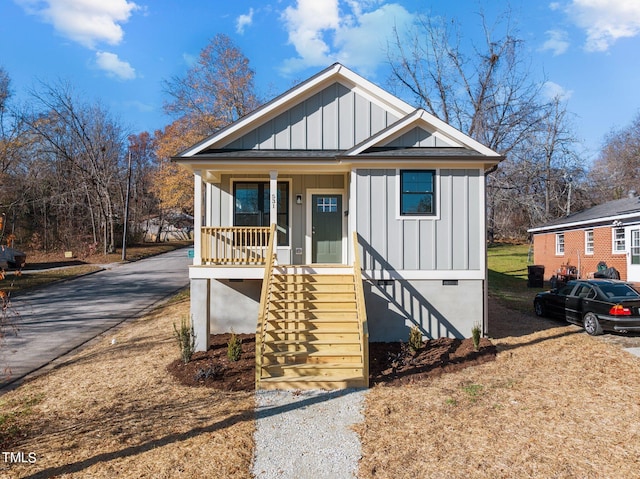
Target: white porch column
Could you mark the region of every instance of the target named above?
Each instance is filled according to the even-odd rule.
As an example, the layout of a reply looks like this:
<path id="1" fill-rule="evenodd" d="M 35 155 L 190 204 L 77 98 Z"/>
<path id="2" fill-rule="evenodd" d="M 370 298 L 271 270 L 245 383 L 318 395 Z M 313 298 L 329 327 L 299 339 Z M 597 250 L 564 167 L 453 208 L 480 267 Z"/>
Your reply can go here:
<path id="1" fill-rule="evenodd" d="M 278 171 L 273 169 L 270 173 L 270 224 L 277 224 L 277 185 Z"/>
<path id="2" fill-rule="evenodd" d="M 215 226 L 212 220 L 213 216 L 212 209 L 212 195 L 213 185 L 207 181 L 205 184 L 204 202 L 205 218 L 204 222 L 204 226 Z"/>
<path id="3" fill-rule="evenodd" d="M 191 279 L 190 284 L 191 289 L 190 294 L 190 300 L 191 322 L 195 336 L 195 351 L 207 351 L 209 346 L 210 332 L 210 279 Z"/>
<path id="4" fill-rule="evenodd" d="M 194 258 L 193 265 L 202 265 L 202 246 L 201 242 L 202 238 L 203 214 L 203 184 L 200 170 L 196 170 L 194 173 Z"/>

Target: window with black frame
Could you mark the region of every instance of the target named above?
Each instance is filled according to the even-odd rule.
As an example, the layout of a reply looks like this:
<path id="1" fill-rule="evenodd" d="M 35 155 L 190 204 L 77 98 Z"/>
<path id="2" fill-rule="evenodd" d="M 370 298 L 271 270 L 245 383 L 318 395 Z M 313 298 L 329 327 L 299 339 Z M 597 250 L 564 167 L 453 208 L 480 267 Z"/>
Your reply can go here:
<path id="1" fill-rule="evenodd" d="M 435 170 L 400 170 L 400 214 L 403 216 L 430 216 L 435 215 L 436 210 L 435 205 Z"/>
<path id="2" fill-rule="evenodd" d="M 234 215 L 233 222 L 234 226 L 246 226 L 261 227 L 270 225 L 270 191 L 269 182 L 235 182 L 233 187 L 234 203 Z M 277 246 L 289 246 L 289 186 L 287 182 L 277 182 Z"/>

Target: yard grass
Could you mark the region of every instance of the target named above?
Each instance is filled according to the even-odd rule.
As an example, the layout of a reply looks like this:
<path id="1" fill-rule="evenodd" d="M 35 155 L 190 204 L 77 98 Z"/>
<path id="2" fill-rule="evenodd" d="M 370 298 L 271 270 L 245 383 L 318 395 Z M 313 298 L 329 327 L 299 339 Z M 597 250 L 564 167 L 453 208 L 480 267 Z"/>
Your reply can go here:
<path id="1" fill-rule="evenodd" d="M 496 285 L 490 300 L 491 320 L 530 327 L 493 339 L 499 350 L 496 361 L 398 387 L 375 386 L 367 394 L 363 423 L 356 427 L 363 443 L 358 478 L 462 478 L 635 477 L 640 466 L 640 402 L 629 398 L 640 398 L 640 360 L 603 337 L 589 337 L 578 327 L 534 317 L 529 304 L 534 290 L 526 287 L 526 251 L 522 247 L 504 246 L 491 248 L 490 268 L 508 278 Z M 146 316 L 101 336 L 75 354 L 65 358 L 51 370 L 0 397 L 0 442 L 3 450 L 37 454 L 35 464 L 9 464 L 0 460 L 0 477 L 131 478 L 198 478 L 202 477 L 251 478 L 255 401 L 253 393 L 224 393 L 210 389 L 181 387 L 166 372 L 166 365 L 180 356 L 172 328 L 188 313 L 189 297 L 185 292 Z M 496 305 L 503 298 L 497 293 L 521 294 L 526 313 Z"/>
<path id="2" fill-rule="evenodd" d="M 496 361 L 399 388 L 374 386 L 367 395 L 365 421 L 358 429 L 362 439 L 363 454 L 358 475 L 361 479 L 386 478 L 557 478 L 618 478 L 637 477 L 640 464 L 640 402 L 629 398 L 640 398 L 640 360 L 618 347 L 588 336 L 576 326 L 563 326 L 521 336 L 501 338 L 497 342 L 499 352 Z"/>
<path id="3" fill-rule="evenodd" d="M 4 291 L 13 293 L 67 279 L 102 270 L 100 266 L 92 264 L 85 265 L 73 266 L 67 268 L 55 269 L 39 272 L 22 272 L 18 274 L 11 271 L 7 272 L 4 280 L 0 282 L 0 286 Z"/>
<path id="4" fill-rule="evenodd" d="M 102 335 L 77 353 L 64 358 L 53 370 L 30 381 L 0 397 L 0 441 L 3 450 L 36 454 L 36 463 L 10 464 L 0 459 L 0 477 L 131 478 L 198 478 L 202 477 L 249 478 L 253 449 L 254 413 L 255 402 L 253 392 L 226 393 L 206 388 L 191 388 L 179 385 L 166 371 L 166 366 L 180 355 L 173 333 L 173 324 L 178 324 L 189 311 L 188 295 L 183 294 L 148 315 Z"/>
<path id="5" fill-rule="evenodd" d="M 42 253 L 29 252 L 27 256 L 28 267 L 20 272 L 10 271 L 4 272 L 4 279 L 0 278 L 0 290 L 13 294 L 22 291 L 59 281 L 69 279 L 101 270 L 103 264 L 121 262 L 121 252 L 106 255 L 98 254 L 81 259 L 74 259 L 70 260 L 64 257 L 64 252 Z M 174 241 L 176 242 L 150 243 L 132 245 L 127 248 L 127 261 L 134 261 L 188 246 L 193 243 L 189 241 Z M 60 265 L 65 267 L 51 267 Z M 70 266 L 63 266 L 70 263 Z M 40 271 L 30 271 L 35 269 Z"/>
<path id="6" fill-rule="evenodd" d="M 488 260 L 488 282 L 489 294 L 498 299 L 507 306 L 513 309 L 524 312 L 531 311 L 532 305 L 532 299 L 536 292 L 543 290 L 542 288 L 527 288 L 529 245 L 525 244 L 496 244 L 488 247 L 487 252 Z"/>

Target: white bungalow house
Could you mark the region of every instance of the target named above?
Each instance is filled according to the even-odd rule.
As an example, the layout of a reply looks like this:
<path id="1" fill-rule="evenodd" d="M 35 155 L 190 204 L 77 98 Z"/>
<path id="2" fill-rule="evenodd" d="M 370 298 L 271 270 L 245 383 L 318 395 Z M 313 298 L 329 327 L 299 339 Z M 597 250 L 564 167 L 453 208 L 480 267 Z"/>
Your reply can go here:
<path id="1" fill-rule="evenodd" d="M 475 322 L 486 326 L 485 171 L 502 160 L 501 156 L 423 110 L 414 108 L 340 64 L 333 65 L 173 158 L 193 172 L 195 181 L 194 262 L 190 268 L 191 290 L 191 314 L 199 350 L 206 350 L 211 332 L 256 332 L 257 382 L 262 388 L 366 386 L 368 375 L 368 341 L 406 341 L 410 328 L 417 325 L 425 337 L 469 337 Z"/>

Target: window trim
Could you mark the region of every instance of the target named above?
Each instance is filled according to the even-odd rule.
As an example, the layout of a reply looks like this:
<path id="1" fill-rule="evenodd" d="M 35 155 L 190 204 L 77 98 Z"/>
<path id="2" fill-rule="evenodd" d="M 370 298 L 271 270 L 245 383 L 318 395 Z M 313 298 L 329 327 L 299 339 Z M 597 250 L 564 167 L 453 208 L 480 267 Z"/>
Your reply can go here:
<path id="1" fill-rule="evenodd" d="M 590 255 L 590 256 L 594 255 L 595 245 L 595 239 L 594 230 L 592 229 L 588 229 L 584 231 L 584 237 L 585 243 L 584 247 L 585 255 Z M 589 234 L 591 237 L 590 241 L 589 239 Z"/>
<path id="2" fill-rule="evenodd" d="M 440 195 L 441 187 L 440 180 L 440 170 L 437 168 L 421 168 L 408 167 L 404 168 L 396 168 L 396 179 L 395 183 L 396 189 L 395 197 L 396 207 L 396 219 L 405 220 L 440 220 L 440 204 L 441 206 Z M 433 172 L 433 190 L 434 212 L 431 214 L 402 214 L 402 171 L 418 171 Z"/>
<path id="3" fill-rule="evenodd" d="M 555 242 L 556 256 L 564 256 L 565 244 L 565 233 L 556 233 L 555 236 Z"/>
<path id="4" fill-rule="evenodd" d="M 612 227 L 612 254 L 620 255 L 621 254 L 626 254 L 627 250 L 626 231 L 624 227 Z M 622 232 L 622 239 L 615 238 L 618 231 Z M 622 249 L 617 249 L 616 246 L 621 240 Z"/>
<path id="5" fill-rule="evenodd" d="M 239 177 L 229 177 L 229 215 L 227 219 L 227 224 L 235 228 L 235 183 L 265 183 L 269 185 L 270 181 L 268 177 L 258 177 L 253 176 L 245 178 Z M 278 177 L 277 184 L 286 183 L 288 190 L 288 234 L 288 243 L 285 245 L 276 245 L 276 248 L 285 249 L 292 249 L 292 232 L 293 199 L 292 188 L 293 180 L 290 178 Z M 224 226 L 224 219 L 221 219 L 221 226 Z"/>

